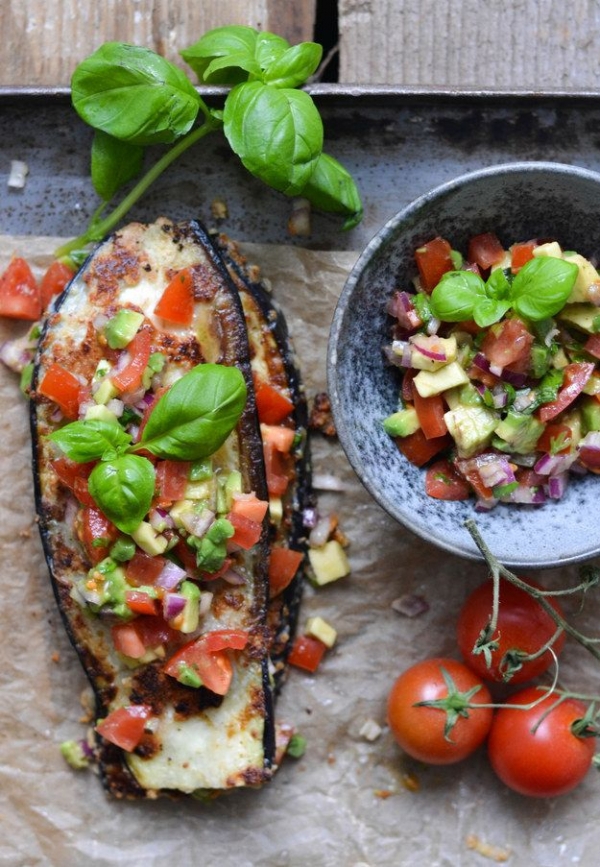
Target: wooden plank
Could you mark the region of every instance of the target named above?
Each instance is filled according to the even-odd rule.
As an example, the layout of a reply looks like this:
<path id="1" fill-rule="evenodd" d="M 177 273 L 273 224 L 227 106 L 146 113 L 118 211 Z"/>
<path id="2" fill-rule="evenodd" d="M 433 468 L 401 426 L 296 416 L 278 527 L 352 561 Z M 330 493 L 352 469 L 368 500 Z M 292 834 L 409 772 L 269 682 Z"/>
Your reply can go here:
<path id="1" fill-rule="evenodd" d="M 294 42 L 312 38 L 315 0 L 290 3 L 286 0 L 221 0 L 214 2 L 199 0 L 135 0 L 131 3 L 120 0 L 90 0 L 83 4 L 78 0 L 3 0 L 0 4 L 0 28 L 5 46 L 13 46 L 12 50 L 4 51 L 0 57 L 0 83 L 4 85 L 39 85 L 62 86 L 69 84 L 71 74 L 77 63 L 107 40 L 127 41 L 152 48 L 183 67 L 177 51 L 194 43 L 206 30 L 227 24 L 245 24 L 261 29 L 271 29 Z"/>
<path id="2" fill-rule="evenodd" d="M 600 40 L 600 18 L 597 0 L 543 0 L 447 0 L 441 3 L 437 0 L 339 0 L 340 62 L 340 81 L 348 83 L 465 87 L 547 90 L 568 88 L 600 90 L 598 47 Z"/>

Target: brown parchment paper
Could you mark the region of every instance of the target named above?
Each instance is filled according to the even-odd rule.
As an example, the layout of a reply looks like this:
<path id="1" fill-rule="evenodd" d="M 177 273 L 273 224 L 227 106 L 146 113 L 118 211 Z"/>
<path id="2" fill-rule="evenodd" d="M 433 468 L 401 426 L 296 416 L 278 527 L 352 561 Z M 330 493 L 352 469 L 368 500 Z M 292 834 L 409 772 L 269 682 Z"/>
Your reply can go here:
<path id="1" fill-rule="evenodd" d="M 278 706 L 278 717 L 294 723 L 309 742 L 301 760 L 287 759 L 271 784 L 260 791 L 238 791 L 207 806 L 193 800 L 126 803 L 110 800 L 92 771 L 73 772 L 59 754 L 60 741 L 84 735 L 80 698 L 87 683 L 63 629 L 54 601 L 34 520 L 27 407 L 20 395 L 16 376 L 0 369 L 0 558 L 0 864 L 75 867 L 79 865 L 200 865 L 226 867 L 299 867 L 310 863 L 316 867 L 411 865 L 482 865 L 506 861 L 515 865 L 596 864 L 600 838 L 600 783 L 593 771 L 572 795 L 549 801 L 526 799 L 510 792 L 492 776 L 484 751 L 465 763 L 447 768 L 429 768 L 407 759 L 395 745 L 385 724 L 385 699 L 392 681 L 406 666 L 428 655 L 457 655 L 453 624 L 464 596 L 486 576 L 482 565 L 446 555 L 400 527 L 377 507 L 358 483 L 337 443 L 313 436 L 314 472 L 335 474 L 345 484 L 342 492 L 320 494 L 321 509 L 335 510 L 350 541 L 351 576 L 318 590 L 307 587 L 299 626 L 312 614 L 320 614 L 338 629 L 338 642 L 314 677 L 292 669 Z M 327 336 L 335 303 L 356 254 L 345 252 L 317 252 L 295 248 L 242 245 L 252 260 L 259 263 L 287 317 L 302 366 L 309 398 L 326 387 L 325 366 Z M 573 688 L 599 693 L 597 664 L 571 641 L 562 658 L 561 677 Z M 14 253 L 24 254 L 40 273 L 59 239 L 0 237 L 0 270 Z M 397 614 L 390 603 L 404 593 L 420 593 L 430 609 L 414 619 Z M 593 633 L 600 607 L 592 601 L 578 620 L 579 627 Z M 542 575 L 548 585 L 575 581 L 575 568 Z M 369 719 L 381 726 L 381 736 L 369 741 L 361 732 Z M 24 330 L 21 326 L 1 323 L 0 340 Z"/>

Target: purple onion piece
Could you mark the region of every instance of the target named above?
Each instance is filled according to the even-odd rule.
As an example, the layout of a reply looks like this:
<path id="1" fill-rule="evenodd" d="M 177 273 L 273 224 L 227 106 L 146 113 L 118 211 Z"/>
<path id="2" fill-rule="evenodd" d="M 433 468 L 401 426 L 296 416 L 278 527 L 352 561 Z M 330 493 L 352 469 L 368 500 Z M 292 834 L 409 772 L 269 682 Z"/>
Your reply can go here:
<path id="1" fill-rule="evenodd" d="M 167 561 L 156 579 L 155 584 L 169 591 L 175 589 L 187 576 L 186 570 L 171 561 Z"/>
<path id="2" fill-rule="evenodd" d="M 182 613 L 185 607 L 187 599 L 181 594 L 171 592 L 165 594 L 163 598 L 163 615 L 166 621 L 172 620 Z"/>

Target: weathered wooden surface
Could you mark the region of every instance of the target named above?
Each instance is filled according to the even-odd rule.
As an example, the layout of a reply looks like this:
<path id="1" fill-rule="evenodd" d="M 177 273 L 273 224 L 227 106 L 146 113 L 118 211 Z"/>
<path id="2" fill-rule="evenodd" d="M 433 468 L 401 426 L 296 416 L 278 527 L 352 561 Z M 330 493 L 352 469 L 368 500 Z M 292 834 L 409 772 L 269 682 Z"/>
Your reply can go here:
<path id="1" fill-rule="evenodd" d="M 315 0 L 292 2 L 283 0 L 175 0 L 95 0 L 0 0 L 0 31 L 5 49 L 0 55 L 0 85 L 68 85 L 73 70 L 78 63 L 106 40 L 121 40 L 152 48 L 180 65 L 179 50 L 192 44 L 207 30 L 227 24 L 244 24 L 280 33 L 293 43 L 312 38 Z"/>
<path id="2" fill-rule="evenodd" d="M 595 0 L 496 0 L 346 0 L 339 0 L 340 28 L 340 80 L 347 83 L 394 84 L 436 86 L 547 90 L 559 89 L 600 90 L 600 3 Z"/>

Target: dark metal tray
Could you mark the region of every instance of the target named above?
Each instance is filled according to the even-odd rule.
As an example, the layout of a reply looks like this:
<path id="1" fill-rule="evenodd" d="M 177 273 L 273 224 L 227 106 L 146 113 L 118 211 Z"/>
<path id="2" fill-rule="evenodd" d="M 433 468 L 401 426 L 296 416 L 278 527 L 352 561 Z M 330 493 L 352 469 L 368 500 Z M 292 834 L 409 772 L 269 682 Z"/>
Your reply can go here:
<path id="1" fill-rule="evenodd" d="M 360 226 L 348 233 L 341 232 L 338 218 L 315 214 L 312 238 L 294 241 L 305 246 L 334 249 L 360 249 L 389 217 L 418 195 L 458 175 L 483 166 L 519 160 L 551 160 L 600 169 L 600 93 L 550 93 L 429 90 L 321 85 L 309 89 L 320 109 L 325 123 L 326 150 L 342 161 L 357 179 L 365 205 L 365 218 Z M 0 89 L 0 233 L 74 235 L 79 233 L 98 203 L 89 178 L 90 131 L 79 119 L 70 105 L 68 90 Z M 178 219 L 197 217 L 210 223 L 210 203 L 216 196 L 226 199 L 230 213 L 224 227 L 234 238 L 271 243 L 291 243 L 286 228 L 290 206 L 288 200 L 247 175 L 218 134 L 197 145 L 160 178 L 130 215 L 131 219 L 154 219 L 159 213 Z M 25 160 L 30 171 L 24 191 L 8 190 L 6 179 L 13 159 Z M 223 91 L 199 89 L 207 100 L 222 101 Z"/>

